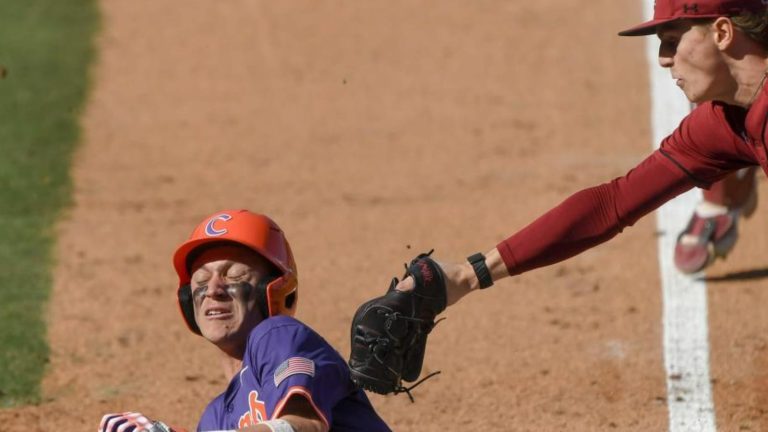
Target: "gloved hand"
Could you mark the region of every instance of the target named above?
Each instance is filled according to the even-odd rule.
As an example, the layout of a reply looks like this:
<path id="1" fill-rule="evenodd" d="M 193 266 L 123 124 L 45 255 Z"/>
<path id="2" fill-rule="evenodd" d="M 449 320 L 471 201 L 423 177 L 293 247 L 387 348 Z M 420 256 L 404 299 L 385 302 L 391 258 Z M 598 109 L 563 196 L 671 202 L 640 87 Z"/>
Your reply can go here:
<path id="1" fill-rule="evenodd" d="M 151 420 L 142 414 L 137 412 L 126 412 L 122 413 L 115 413 L 107 414 L 103 416 L 99 427 L 98 432 L 173 432 L 171 428 L 161 422 Z"/>
<path id="2" fill-rule="evenodd" d="M 447 307 L 445 276 L 439 265 L 426 254 L 419 254 L 407 267 L 405 277 L 412 277 L 415 288 L 406 292 L 396 290 L 397 278 L 393 279 L 385 295 L 369 301 L 360 306 L 353 319 L 351 330 L 351 351 L 349 363 L 351 378 L 359 386 L 367 390 L 382 394 L 406 392 L 410 395 L 410 391 L 417 383 L 410 387 L 404 387 L 401 381 L 412 382 L 418 379 L 422 369 L 427 337 L 435 325 L 435 317 Z"/>

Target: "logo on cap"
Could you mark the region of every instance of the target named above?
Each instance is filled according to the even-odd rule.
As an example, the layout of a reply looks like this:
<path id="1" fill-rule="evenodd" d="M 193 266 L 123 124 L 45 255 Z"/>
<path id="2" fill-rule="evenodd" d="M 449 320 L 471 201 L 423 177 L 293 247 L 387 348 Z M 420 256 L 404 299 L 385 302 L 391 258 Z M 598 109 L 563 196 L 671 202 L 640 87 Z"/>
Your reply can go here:
<path id="1" fill-rule="evenodd" d="M 210 237 L 217 237 L 225 234 L 229 231 L 226 228 L 218 229 L 213 225 L 218 221 L 229 221 L 232 217 L 228 214 L 222 214 L 211 218 L 206 225 L 205 230 L 205 234 Z"/>
<path id="2" fill-rule="evenodd" d="M 698 13 L 698 4 L 694 3 L 691 5 L 687 4 L 683 4 L 683 10 L 686 14 L 690 12 L 697 13 Z"/>

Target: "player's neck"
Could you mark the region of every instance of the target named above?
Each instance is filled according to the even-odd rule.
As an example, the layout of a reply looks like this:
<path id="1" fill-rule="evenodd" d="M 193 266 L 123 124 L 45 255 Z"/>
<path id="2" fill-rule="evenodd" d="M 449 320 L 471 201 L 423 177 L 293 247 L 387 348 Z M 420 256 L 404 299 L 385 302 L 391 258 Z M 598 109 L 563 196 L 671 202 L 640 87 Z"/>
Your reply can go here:
<path id="1" fill-rule="evenodd" d="M 222 366 L 222 370 L 227 381 L 231 380 L 240 370 L 242 367 L 242 358 L 236 358 L 222 352 L 221 361 Z"/>
<path id="2" fill-rule="evenodd" d="M 730 70 L 736 85 L 736 90 L 733 95 L 733 99 L 730 103 L 749 109 L 765 86 L 768 75 L 768 59 L 762 56 L 751 55 L 745 57 L 739 61 L 731 64 Z"/>

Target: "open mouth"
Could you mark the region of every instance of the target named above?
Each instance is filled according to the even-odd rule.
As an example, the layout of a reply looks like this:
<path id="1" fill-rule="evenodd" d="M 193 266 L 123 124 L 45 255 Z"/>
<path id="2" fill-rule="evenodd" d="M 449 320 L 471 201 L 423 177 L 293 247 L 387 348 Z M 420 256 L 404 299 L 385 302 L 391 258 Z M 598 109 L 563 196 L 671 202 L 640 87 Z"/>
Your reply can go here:
<path id="1" fill-rule="evenodd" d="M 233 314 L 229 309 L 225 308 L 212 307 L 206 310 L 204 315 L 208 318 L 213 319 L 223 319 L 228 318 Z"/>

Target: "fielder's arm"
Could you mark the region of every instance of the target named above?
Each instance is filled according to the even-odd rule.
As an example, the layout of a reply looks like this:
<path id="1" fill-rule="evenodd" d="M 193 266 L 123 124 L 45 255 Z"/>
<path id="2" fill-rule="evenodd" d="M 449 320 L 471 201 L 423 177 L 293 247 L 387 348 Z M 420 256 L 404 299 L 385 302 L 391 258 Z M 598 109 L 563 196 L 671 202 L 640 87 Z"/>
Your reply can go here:
<path id="1" fill-rule="evenodd" d="M 468 262 L 458 264 L 436 261 L 440 266 L 446 276 L 446 283 L 447 305 L 452 305 L 471 292 L 480 288 L 480 282 L 476 273 L 472 265 Z M 494 282 L 504 278 L 510 276 L 506 265 L 502 259 L 498 250 L 495 248 L 485 254 L 485 263 L 490 275 L 492 281 Z M 411 291 L 414 287 L 414 282 L 413 278 L 409 276 L 401 281 L 396 287 L 397 290 L 404 291 Z"/>

